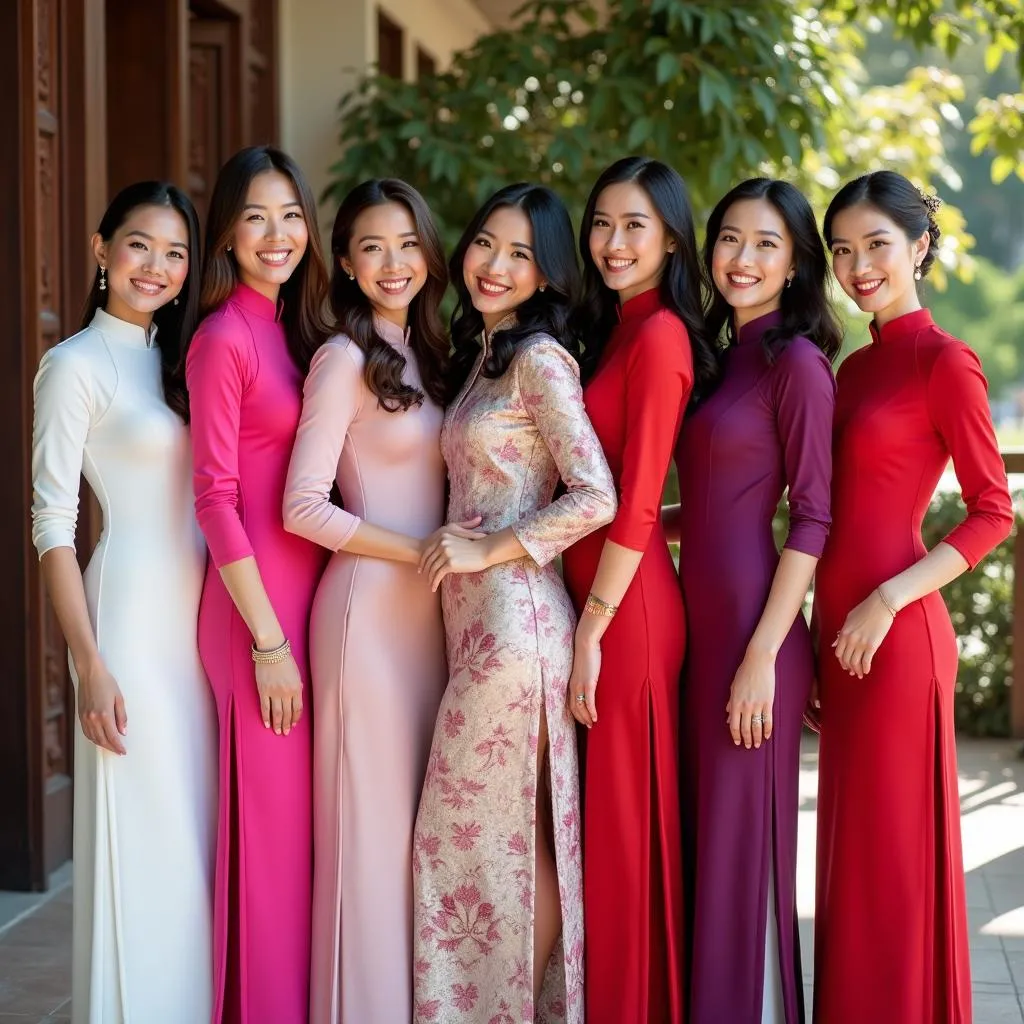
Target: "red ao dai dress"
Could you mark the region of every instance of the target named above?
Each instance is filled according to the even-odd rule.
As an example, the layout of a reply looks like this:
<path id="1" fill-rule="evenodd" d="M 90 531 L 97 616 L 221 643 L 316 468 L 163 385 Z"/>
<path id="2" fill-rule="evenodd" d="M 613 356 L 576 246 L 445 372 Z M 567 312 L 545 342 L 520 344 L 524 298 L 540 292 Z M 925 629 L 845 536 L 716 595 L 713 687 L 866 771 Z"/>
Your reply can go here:
<path id="1" fill-rule="evenodd" d="M 685 326 L 660 300 L 658 289 L 651 289 L 625 302 L 599 366 L 585 390 L 586 405 L 619 489 L 619 509 L 613 523 L 573 546 L 564 556 L 566 583 L 578 610 L 585 604 L 606 540 L 643 553 L 638 570 L 601 642 L 602 662 L 597 695 L 599 723 L 584 735 L 584 821 L 587 1020 L 593 1024 L 677 1024 L 682 1020 L 683 912 L 682 852 L 678 776 L 679 740 L 679 680 L 686 640 L 683 599 L 660 519 L 661 496 L 693 381 L 692 353 Z"/>
<path id="2" fill-rule="evenodd" d="M 944 539 L 973 567 L 1011 530 L 1012 514 L 1005 474 L 992 427 L 984 375 L 974 351 L 936 326 L 925 308 L 872 328 L 872 344 L 850 355 L 839 370 L 833 449 L 833 528 L 817 573 L 816 599 L 822 639 L 819 660 L 821 715 L 814 999 L 817 1024 L 971 1024 L 971 996 L 967 918 L 960 832 L 953 705 L 958 653 L 956 637 L 940 593 L 934 592 L 900 610 L 863 680 L 844 672 L 830 645 L 851 610 L 880 585 L 925 555 L 920 529 L 933 492 L 951 456 L 967 509 L 967 518 Z"/>
<path id="3" fill-rule="evenodd" d="M 511 526 L 529 556 L 473 574 L 447 576 L 441 585 L 450 677 L 438 717 L 414 836 L 415 994 L 414 1022 L 454 1024 L 534 1024 L 533 945 L 536 786 L 550 785 L 563 929 L 546 976 L 536 1020 L 583 1022 L 583 920 L 578 773 L 574 721 L 564 706 L 572 660 L 575 614 L 552 560 L 568 546 L 612 519 L 615 508 L 614 486 L 602 450 L 584 410 L 577 364 L 553 338 L 540 333 L 522 341 L 505 373 L 495 380 L 480 375 L 487 345 L 447 413 L 440 441 L 450 475 L 449 522 L 483 516 L 482 529 L 493 533 Z M 537 746 L 541 714 L 547 715 L 550 779 L 537 778 Z M 567 492 L 551 501 L 559 478 Z"/>

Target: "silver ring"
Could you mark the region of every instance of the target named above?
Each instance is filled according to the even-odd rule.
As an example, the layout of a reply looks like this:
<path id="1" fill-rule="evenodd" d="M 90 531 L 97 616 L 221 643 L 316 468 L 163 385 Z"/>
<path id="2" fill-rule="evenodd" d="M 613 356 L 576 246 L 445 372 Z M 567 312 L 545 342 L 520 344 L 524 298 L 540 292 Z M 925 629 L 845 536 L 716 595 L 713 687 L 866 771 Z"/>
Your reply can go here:
<path id="1" fill-rule="evenodd" d="M 581 703 L 585 703 L 586 699 L 584 694 L 577 694 L 575 697 L 576 702 Z"/>
<path id="2" fill-rule="evenodd" d="M 751 715 L 751 724 L 761 724 L 765 721 L 765 717 L 759 714 L 757 715 Z"/>

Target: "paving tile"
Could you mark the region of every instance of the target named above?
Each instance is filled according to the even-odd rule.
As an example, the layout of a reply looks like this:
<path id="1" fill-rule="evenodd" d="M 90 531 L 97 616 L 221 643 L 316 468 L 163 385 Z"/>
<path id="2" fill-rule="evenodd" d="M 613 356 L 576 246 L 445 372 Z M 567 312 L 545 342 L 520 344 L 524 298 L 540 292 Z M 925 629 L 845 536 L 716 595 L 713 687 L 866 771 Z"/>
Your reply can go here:
<path id="1" fill-rule="evenodd" d="M 1002 985 L 1013 986 L 1013 979 L 1005 952 L 1001 948 L 996 950 L 972 948 L 971 953 L 971 972 L 973 981 L 984 983 L 996 983 Z"/>
<path id="2" fill-rule="evenodd" d="M 979 993 L 974 995 L 973 1006 L 975 1024 L 1024 1024 L 1024 1018 L 1018 998 L 1012 995 L 998 995 L 983 993 Z"/>

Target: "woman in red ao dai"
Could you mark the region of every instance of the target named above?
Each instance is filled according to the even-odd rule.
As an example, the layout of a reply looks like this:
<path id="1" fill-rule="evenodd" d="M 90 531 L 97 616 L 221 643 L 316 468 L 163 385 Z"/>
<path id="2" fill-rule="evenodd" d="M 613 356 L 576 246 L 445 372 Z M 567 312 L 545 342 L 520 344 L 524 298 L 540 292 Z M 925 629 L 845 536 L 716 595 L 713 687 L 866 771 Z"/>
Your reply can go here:
<path id="1" fill-rule="evenodd" d="M 935 200 L 927 200 L 904 176 L 882 170 L 847 183 L 831 202 L 823 225 L 838 282 L 863 311 L 873 314 L 870 344 L 849 356 L 839 370 L 834 439 L 833 529 L 817 574 L 816 611 L 822 633 L 818 662 L 821 697 L 816 924 L 815 1019 L 821 1024 L 970 1024 L 971 994 L 966 906 L 960 834 L 953 705 L 959 647 L 939 589 L 981 560 L 1010 531 L 1012 516 L 1007 484 L 990 417 L 985 378 L 975 352 L 937 326 L 919 300 L 916 282 L 926 275 L 936 256 Z M 931 497 L 951 457 L 967 508 L 967 518 L 929 552 L 919 530 Z"/>
<path id="2" fill-rule="evenodd" d="M 572 546 L 564 558 L 566 583 L 579 613 L 573 672 L 566 693 L 567 705 L 583 727 L 583 764 L 587 1019 L 595 1024 L 639 1024 L 682 1021 L 683 912 L 682 863 L 678 787 L 679 676 L 685 648 L 683 603 L 660 521 L 661 498 L 678 431 L 695 381 L 703 386 L 714 374 L 714 358 L 703 329 L 700 265 L 685 186 L 676 172 L 658 161 L 629 157 L 607 168 L 593 188 L 579 232 L 588 296 L 584 399 L 617 485 L 620 507 L 612 524 Z"/>

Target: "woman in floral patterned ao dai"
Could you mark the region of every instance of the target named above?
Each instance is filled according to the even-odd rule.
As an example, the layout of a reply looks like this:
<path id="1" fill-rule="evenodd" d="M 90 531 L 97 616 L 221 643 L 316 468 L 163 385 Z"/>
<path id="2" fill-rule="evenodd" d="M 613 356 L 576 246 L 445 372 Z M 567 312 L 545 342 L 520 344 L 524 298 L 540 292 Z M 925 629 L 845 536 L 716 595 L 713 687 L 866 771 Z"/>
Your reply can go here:
<path id="1" fill-rule="evenodd" d="M 505 1024 L 583 1020 L 583 928 L 578 775 L 574 723 L 563 702 L 572 662 L 575 616 L 563 585 L 551 562 L 562 550 L 614 518 L 615 494 L 610 472 L 585 410 L 567 323 L 579 281 L 570 219 L 560 200 L 546 188 L 521 184 L 502 189 L 483 206 L 461 239 L 449 266 L 460 299 L 453 321 L 453 400 L 446 414 L 440 442 L 450 476 L 449 524 L 481 518 L 478 532 L 447 525 L 427 544 L 421 566 L 434 588 L 441 586 L 450 679 L 438 716 L 414 837 L 415 1021 Z M 552 501 L 559 478 L 567 491 Z"/>

